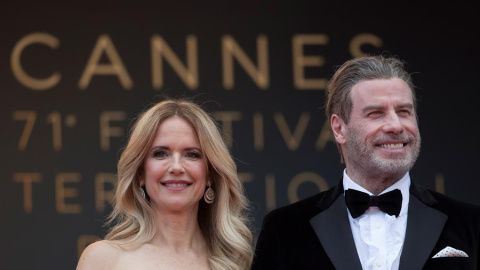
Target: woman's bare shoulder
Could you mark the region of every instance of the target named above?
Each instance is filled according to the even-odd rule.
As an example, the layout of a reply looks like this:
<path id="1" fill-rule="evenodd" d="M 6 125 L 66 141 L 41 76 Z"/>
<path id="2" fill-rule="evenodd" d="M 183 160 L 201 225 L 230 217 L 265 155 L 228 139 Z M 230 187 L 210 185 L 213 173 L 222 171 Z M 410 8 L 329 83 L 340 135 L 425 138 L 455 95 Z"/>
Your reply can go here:
<path id="1" fill-rule="evenodd" d="M 113 269 L 119 255 L 123 252 L 120 247 L 110 242 L 103 240 L 91 244 L 83 251 L 77 265 L 77 270 L 87 269 L 91 270 L 98 269 Z"/>

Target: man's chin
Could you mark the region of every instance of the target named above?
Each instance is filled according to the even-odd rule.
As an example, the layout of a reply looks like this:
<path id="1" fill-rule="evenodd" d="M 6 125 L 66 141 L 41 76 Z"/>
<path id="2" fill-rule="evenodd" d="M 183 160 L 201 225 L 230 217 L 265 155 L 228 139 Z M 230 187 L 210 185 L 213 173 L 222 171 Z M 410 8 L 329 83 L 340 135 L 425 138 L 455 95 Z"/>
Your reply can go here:
<path id="1" fill-rule="evenodd" d="M 379 160 L 375 160 L 374 163 L 375 163 L 377 168 L 382 171 L 386 173 L 397 174 L 404 174 L 408 172 L 411 168 L 412 167 L 412 163 L 410 159 L 383 159 Z"/>

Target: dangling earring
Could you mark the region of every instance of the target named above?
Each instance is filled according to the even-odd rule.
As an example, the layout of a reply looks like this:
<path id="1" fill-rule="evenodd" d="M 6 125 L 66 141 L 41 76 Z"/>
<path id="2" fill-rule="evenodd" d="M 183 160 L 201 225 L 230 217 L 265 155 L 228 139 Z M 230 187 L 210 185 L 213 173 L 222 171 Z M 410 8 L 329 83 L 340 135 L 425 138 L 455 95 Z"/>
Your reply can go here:
<path id="1" fill-rule="evenodd" d="M 143 198 L 146 199 L 146 194 L 144 189 L 145 187 L 144 186 L 140 186 L 140 190 Z"/>
<path id="2" fill-rule="evenodd" d="M 214 202 L 215 198 L 215 194 L 212 188 L 211 187 L 211 182 L 212 181 L 208 180 L 208 187 L 204 194 L 204 199 L 206 203 L 210 204 Z"/>

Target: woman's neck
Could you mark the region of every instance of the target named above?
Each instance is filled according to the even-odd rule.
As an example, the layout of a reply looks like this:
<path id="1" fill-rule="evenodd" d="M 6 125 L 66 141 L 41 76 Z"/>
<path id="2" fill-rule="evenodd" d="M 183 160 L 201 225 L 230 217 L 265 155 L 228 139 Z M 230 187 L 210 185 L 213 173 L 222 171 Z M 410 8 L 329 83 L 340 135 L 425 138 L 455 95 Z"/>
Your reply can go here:
<path id="1" fill-rule="evenodd" d="M 152 244 L 158 246 L 165 246 L 179 251 L 186 250 L 206 251 L 206 243 L 198 223 L 197 216 L 197 211 L 186 213 L 181 212 L 157 213 L 155 218 L 156 220 L 156 232 L 154 237 L 151 241 Z"/>

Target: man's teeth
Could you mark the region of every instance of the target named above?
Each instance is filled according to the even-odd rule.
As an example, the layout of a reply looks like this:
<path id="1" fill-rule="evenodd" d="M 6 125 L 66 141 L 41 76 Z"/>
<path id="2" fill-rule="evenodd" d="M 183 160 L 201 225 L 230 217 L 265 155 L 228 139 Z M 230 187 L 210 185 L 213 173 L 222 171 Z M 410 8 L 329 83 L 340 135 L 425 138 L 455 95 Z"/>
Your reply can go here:
<path id="1" fill-rule="evenodd" d="M 398 143 L 396 144 L 384 144 L 380 146 L 383 148 L 387 148 L 394 149 L 401 148 L 403 147 L 403 143 Z"/>

